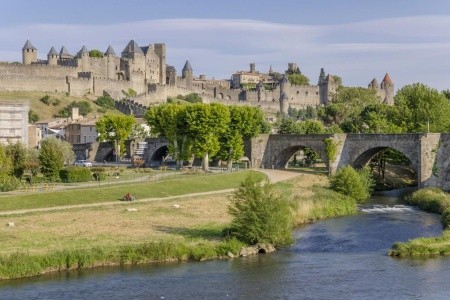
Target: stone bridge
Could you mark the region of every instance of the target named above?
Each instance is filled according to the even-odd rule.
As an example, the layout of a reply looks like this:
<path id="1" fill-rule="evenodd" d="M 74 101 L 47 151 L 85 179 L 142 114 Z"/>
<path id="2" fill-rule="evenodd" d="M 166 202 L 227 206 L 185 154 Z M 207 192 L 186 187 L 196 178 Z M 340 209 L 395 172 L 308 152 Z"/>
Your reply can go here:
<path id="1" fill-rule="evenodd" d="M 246 147 L 246 154 L 254 167 L 273 168 L 281 169 L 286 167 L 288 161 L 294 153 L 306 147 L 315 151 L 322 159 L 328 167 L 330 174 L 335 173 L 341 166 L 350 165 L 356 168 L 360 168 L 365 165 L 378 153 L 388 147 L 399 151 L 409 158 L 417 174 L 419 187 L 437 186 L 450 191 L 450 134 L 443 134 L 427 133 L 425 134 L 336 134 L 284 135 L 279 134 L 273 135 L 261 135 L 251 140 Z M 337 149 L 336 156 L 330 161 L 327 154 L 326 139 L 330 139 Z"/>

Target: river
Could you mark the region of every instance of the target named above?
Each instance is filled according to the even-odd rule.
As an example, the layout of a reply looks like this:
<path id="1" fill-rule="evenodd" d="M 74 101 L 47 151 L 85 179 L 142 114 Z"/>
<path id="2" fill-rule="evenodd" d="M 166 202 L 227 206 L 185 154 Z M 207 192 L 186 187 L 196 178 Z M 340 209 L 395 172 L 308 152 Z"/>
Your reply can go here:
<path id="1" fill-rule="evenodd" d="M 403 241 L 420 236 L 437 236 L 442 230 L 438 215 L 426 213 L 410 207 L 399 205 L 393 197 L 372 197 L 371 201 L 360 208 L 360 214 L 322 221 L 299 228 L 294 233 L 296 242 L 294 246 L 275 253 L 235 259 L 198 262 L 144 265 L 132 267 L 103 268 L 55 274 L 0 283 L 0 299 L 209 299 L 434 299 L 450 299 L 450 258 L 416 259 L 398 259 L 387 256 L 388 250 L 395 241 Z"/>

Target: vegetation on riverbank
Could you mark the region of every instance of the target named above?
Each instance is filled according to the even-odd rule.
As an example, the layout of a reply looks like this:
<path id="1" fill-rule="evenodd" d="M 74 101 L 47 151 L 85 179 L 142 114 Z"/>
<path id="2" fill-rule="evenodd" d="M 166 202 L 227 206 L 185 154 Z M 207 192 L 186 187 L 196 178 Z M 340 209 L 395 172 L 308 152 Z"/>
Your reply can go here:
<path id="1" fill-rule="evenodd" d="M 130 212 L 122 206 L 108 206 L 85 208 L 75 208 L 59 211 L 36 212 L 12 216 L 0 216 L 0 223 L 14 222 L 14 227 L 0 226 L 0 240 L 4 241 L 0 250 L 0 279 L 6 279 L 37 275 L 52 271 L 113 265 L 133 264 L 162 261 L 202 260 L 237 255 L 244 243 L 223 236 L 223 231 L 232 223 L 232 216 L 228 214 L 230 200 L 227 194 L 196 197 L 186 197 L 149 202 L 138 202 L 125 203 L 126 207 L 136 209 Z M 302 224 L 324 218 L 356 213 L 356 201 L 328 189 L 329 184 L 327 175 L 300 174 L 297 178 L 276 184 L 282 193 L 294 203 L 294 224 Z M 216 175 L 204 179 L 215 178 L 223 183 L 228 176 Z M 230 177 L 239 177 L 239 183 L 247 174 L 243 172 L 230 175 Z M 98 191 L 98 187 L 82 190 L 85 194 L 91 190 Z M 263 177 L 262 173 L 254 172 L 253 178 Z M 191 181 L 182 183 L 176 179 L 177 184 L 192 185 Z M 157 185 L 153 185 L 153 190 L 158 190 Z M 210 182 L 205 185 L 218 185 Z"/>
<path id="2" fill-rule="evenodd" d="M 75 269 L 88 268 L 100 266 L 123 265 L 133 265 L 152 262 L 179 261 L 185 261 L 190 260 L 199 261 L 207 259 L 237 255 L 244 244 L 235 239 L 229 239 L 216 243 L 210 242 L 194 243 L 162 241 L 115 247 L 109 247 L 74 250 L 66 250 L 44 254 L 32 255 L 18 252 L 8 256 L 0 257 L 0 279 L 8 279 L 34 276 L 54 271 L 63 271 Z"/>
<path id="3" fill-rule="evenodd" d="M 422 256 L 443 256 L 450 255 L 450 195 L 437 188 L 425 188 L 417 191 L 405 198 L 406 203 L 419 207 L 419 208 L 429 212 L 441 214 L 441 220 L 445 229 L 441 237 L 417 238 L 404 243 L 398 242 L 393 245 L 389 255 L 399 257 Z"/>

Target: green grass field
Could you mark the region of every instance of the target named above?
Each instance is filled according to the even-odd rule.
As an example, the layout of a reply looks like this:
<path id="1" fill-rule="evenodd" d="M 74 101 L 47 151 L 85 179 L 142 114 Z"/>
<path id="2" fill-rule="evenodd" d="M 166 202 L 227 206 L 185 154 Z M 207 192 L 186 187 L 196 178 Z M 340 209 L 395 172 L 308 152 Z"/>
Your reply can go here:
<path id="1" fill-rule="evenodd" d="M 184 178 L 154 182 L 118 185 L 118 186 L 83 187 L 81 186 L 77 189 L 48 192 L 34 193 L 15 195 L 6 195 L 0 197 L 0 211 L 53 207 L 71 205 L 88 204 L 115 201 L 119 201 L 126 193 L 130 193 L 134 195 L 139 199 L 150 198 L 156 198 L 211 191 L 233 188 L 238 187 L 240 183 L 247 175 L 251 173 L 255 176 L 264 176 L 263 174 L 251 171 L 236 172 L 238 173 L 210 175 L 188 175 Z"/>

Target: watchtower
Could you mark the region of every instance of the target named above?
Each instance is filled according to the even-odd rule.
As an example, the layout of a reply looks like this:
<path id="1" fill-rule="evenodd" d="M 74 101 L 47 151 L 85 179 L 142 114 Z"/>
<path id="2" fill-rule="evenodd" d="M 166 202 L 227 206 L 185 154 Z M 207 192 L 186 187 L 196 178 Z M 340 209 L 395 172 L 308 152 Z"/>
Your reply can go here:
<path id="1" fill-rule="evenodd" d="M 22 49 L 22 58 L 23 64 L 28 65 L 32 64 L 32 63 L 37 61 L 37 48 L 34 47 L 29 40 L 27 40 Z"/>

